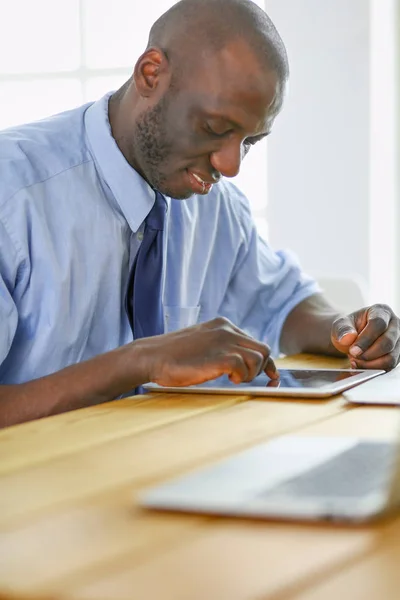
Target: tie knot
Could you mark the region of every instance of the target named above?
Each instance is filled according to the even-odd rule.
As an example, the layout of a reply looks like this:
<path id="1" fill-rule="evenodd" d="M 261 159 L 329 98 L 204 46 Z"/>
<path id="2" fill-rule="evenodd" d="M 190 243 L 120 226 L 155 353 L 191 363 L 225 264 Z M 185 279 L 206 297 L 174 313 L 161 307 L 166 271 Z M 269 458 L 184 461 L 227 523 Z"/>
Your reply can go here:
<path id="1" fill-rule="evenodd" d="M 146 225 L 151 228 L 162 231 L 164 229 L 164 225 L 167 205 L 164 196 L 160 192 L 156 191 L 156 195 L 155 202 L 151 210 L 146 219 Z"/>

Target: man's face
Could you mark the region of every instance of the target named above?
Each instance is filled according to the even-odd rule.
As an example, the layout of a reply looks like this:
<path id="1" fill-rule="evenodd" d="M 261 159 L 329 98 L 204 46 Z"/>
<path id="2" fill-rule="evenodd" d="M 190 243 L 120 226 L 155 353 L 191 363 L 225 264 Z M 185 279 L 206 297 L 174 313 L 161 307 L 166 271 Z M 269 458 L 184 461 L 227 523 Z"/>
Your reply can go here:
<path id="1" fill-rule="evenodd" d="M 195 72 L 183 76 L 176 89 L 170 88 L 158 102 L 142 113 L 135 123 L 132 139 L 128 148 L 128 160 L 135 166 L 150 185 L 172 198 L 185 199 L 195 194 L 207 194 L 221 176 L 234 177 L 239 171 L 241 162 L 251 146 L 268 134 L 282 103 L 284 91 L 274 72 L 264 71 L 249 49 L 242 44 L 236 43 L 215 56 L 206 58 Z"/>

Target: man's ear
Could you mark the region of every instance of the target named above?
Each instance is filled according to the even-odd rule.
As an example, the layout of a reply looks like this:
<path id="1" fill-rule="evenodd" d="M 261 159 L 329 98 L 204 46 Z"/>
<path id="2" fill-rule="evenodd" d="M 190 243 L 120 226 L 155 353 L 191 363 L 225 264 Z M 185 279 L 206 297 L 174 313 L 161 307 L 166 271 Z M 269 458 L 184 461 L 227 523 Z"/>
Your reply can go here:
<path id="1" fill-rule="evenodd" d="M 134 79 L 137 91 L 143 97 L 149 97 L 154 94 L 161 83 L 168 86 L 169 84 L 169 62 L 164 52 L 157 48 L 150 48 L 144 52 L 135 65 L 134 74 Z"/>

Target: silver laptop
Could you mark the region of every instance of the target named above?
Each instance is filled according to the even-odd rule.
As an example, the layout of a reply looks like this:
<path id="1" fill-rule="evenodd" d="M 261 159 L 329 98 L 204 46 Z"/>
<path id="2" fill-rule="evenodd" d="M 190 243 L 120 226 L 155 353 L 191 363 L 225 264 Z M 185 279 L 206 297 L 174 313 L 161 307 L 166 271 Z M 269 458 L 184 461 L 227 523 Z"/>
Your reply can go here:
<path id="1" fill-rule="evenodd" d="M 318 437 L 284 436 L 259 445 L 227 459 L 149 490 L 142 495 L 140 501 L 143 506 L 154 509 L 204 513 L 253 518 L 363 522 L 392 513 L 400 506 L 400 438 L 395 442 L 370 441 L 355 437 Z"/>
<path id="2" fill-rule="evenodd" d="M 379 377 L 379 381 L 371 380 L 358 387 L 355 387 L 351 390 L 345 392 L 344 396 L 347 401 L 358 404 L 389 405 L 400 405 L 400 367 L 397 368 L 384 375 Z"/>

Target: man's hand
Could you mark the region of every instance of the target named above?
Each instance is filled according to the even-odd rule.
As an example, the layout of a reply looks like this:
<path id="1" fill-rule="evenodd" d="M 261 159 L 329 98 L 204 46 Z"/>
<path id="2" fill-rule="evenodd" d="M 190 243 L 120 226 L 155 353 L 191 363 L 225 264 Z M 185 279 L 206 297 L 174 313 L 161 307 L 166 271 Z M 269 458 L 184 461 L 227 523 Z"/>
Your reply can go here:
<path id="1" fill-rule="evenodd" d="M 272 379 L 278 379 L 279 375 L 273 361 L 270 356 L 270 349 L 267 345 L 260 342 L 247 335 L 225 318 L 217 318 L 208 322 L 160 336 L 138 340 L 144 359 L 143 366 L 148 375 L 148 380 L 164 386 L 182 386 L 198 384 L 218 377 L 225 374 L 235 383 L 248 382 L 264 371 Z"/>
<path id="2" fill-rule="evenodd" d="M 354 312 L 348 316 L 336 319 L 332 325 L 331 340 L 335 348 L 349 356 L 352 368 L 364 368 L 391 370 L 398 364 L 400 353 L 400 321 L 388 305 L 378 304 Z"/>
<path id="3" fill-rule="evenodd" d="M 270 354 L 269 347 L 247 335 L 226 319 L 218 318 L 212 321 L 168 334 L 140 339 L 42 378 L 21 384 L 9 385 L 0 385 L 0 427 L 7 426 L 45 416 L 100 403 L 117 397 L 148 381 L 152 381 L 163 385 L 180 386 L 201 383 L 227 373 L 232 382 L 250 381 L 264 370 L 274 381 L 280 378 Z"/>

